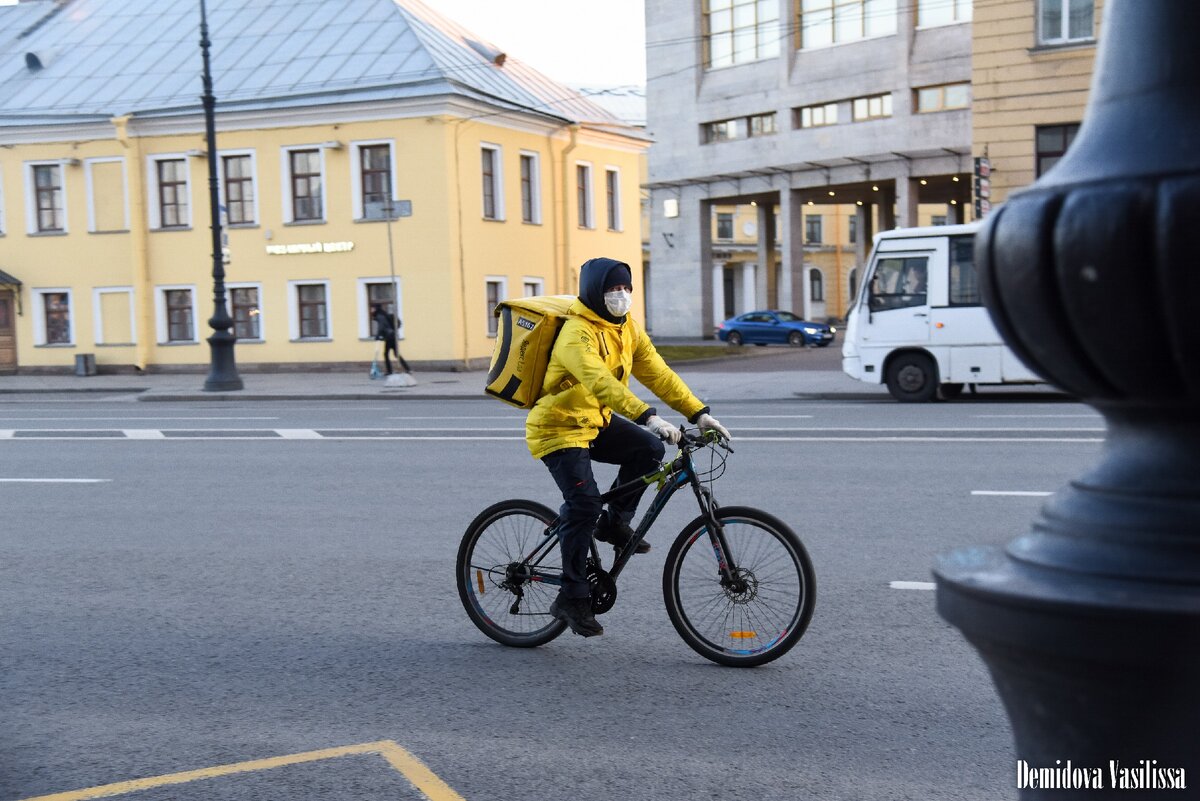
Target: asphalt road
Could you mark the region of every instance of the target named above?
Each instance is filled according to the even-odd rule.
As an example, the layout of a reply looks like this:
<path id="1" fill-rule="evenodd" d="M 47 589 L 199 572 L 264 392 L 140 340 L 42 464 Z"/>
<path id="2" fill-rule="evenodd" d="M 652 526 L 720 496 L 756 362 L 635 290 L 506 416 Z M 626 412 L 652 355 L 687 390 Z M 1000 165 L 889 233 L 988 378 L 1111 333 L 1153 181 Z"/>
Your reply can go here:
<path id="1" fill-rule="evenodd" d="M 1002 543 L 1024 532 L 1043 498 L 1053 492 L 1095 460 L 1104 424 L 1089 408 L 1072 403 L 988 402 L 907 406 L 886 402 L 780 402 L 722 406 L 719 417 L 734 431 L 738 448 L 716 490 L 723 503 L 760 506 L 789 522 L 806 542 L 818 573 L 818 605 L 809 631 L 789 655 L 761 669 L 735 670 L 708 664 L 677 638 L 662 605 L 659 577 L 669 542 L 696 510 L 679 494 L 651 533 L 654 550 L 627 569 L 601 639 L 565 636 L 537 650 L 512 650 L 488 641 L 463 614 L 454 586 L 454 557 L 463 528 L 487 503 L 513 496 L 555 503 L 551 480 L 521 442 L 521 415 L 487 401 L 382 403 L 120 404 L 48 398 L 0 404 L 0 427 L 16 433 L 0 443 L 0 553 L 0 801 L 56 794 L 62 801 L 95 797 L 106 784 L 148 779 L 108 790 L 108 797 L 147 799 L 489 799 L 569 796 L 574 801 L 732 799 L 901 799 L 983 801 L 1015 797 L 1011 733 L 985 670 L 965 641 L 935 614 L 930 569 L 937 554 L 964 546 Z"/>

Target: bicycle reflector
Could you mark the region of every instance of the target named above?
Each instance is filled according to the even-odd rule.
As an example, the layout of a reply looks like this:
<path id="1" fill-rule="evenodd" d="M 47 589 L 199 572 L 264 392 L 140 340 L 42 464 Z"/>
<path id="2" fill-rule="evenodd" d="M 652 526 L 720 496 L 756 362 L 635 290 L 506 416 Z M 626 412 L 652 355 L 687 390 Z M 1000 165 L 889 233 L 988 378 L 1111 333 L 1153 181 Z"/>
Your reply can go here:
<path id="1" fill-rule="evenodd" d="M 485 594 L 485 586 L 483 574 L 482 570 L 477 569 L 477 583 L 479 590 L 480 595 Z"/>
<path id="2" fill-rule="evenodd" d="M 730 637 L 734 639 L 752 639 L 758 636 L 756 632 L 752 631 L 730 631 Z"/>

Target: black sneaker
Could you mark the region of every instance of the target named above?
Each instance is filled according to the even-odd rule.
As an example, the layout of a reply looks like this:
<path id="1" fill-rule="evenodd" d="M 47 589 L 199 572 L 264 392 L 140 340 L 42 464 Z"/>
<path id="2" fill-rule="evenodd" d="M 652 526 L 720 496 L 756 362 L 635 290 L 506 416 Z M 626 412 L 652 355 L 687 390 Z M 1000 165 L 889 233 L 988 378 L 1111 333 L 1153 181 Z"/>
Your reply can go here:
<path id="1" fill-rule="evenodd" d="M 573 632 L 585 637 L 597 636 L 603 634 L 603 628 L 593 615 L 591 597 L 574 598 L 565 596 L 560 592 L 550 606 L 549 612 L 556 619 L 567 623 Z"/>
<path id="2" fill-rule="evenodd" d="M 595 538 L 600 541 L 613 544 L 615 549 L 619 550 L 625 546 L 627 542 L 636 537 L 634 530 L 626 523 L 610 523 L 602 515 L 595 532 Z M 637 546 L 634 553 L 641 554 L 648 553 L 651 549 L 650 543 L 642 539 Z"/>

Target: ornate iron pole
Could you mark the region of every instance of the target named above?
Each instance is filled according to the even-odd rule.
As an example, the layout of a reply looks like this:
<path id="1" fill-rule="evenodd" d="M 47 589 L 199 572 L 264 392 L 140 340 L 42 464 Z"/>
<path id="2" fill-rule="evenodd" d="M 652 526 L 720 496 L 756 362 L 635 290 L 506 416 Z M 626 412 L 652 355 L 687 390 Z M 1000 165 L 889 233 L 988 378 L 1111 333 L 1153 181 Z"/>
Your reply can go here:
<path id="1" fill-rule="evenodd" d="M 1099 464 L 1048 501 L 1028 533 L 1001 550 L 972 548 L 944 557 L 936 568 L 938 612 L 961 630 L 987 663 L 1014 728 L 1017 778 L 1022 798 L 1143 798 L 1136 790 L 1166 789 L 1186 780 L 1184 797 L 1195 798 L 1200 781 L 1200 749 L 1195 741 L 1200 712 L 1200 431 L 1200 157 L 1195 137 L 1200 125 L 1200 3 L 1108 0 L 1091 99 L 1081 130 L 1063 161 L 1032 187 L 1013 196 L 990 217 L 975 245 L 986 305 L 1008 344 L 1037 372 L 1096 407 L 1107 419 L 1108 435 Z M 1079 787 L 1099 768 L 1100 789 Z M 1022 765 L 1041 772 L 1021 781 Z"/>
<path id="2" fill-rule="evenodd" d="M 215 125 L 215 98 L 213 94 L 205 0 L 200 0 L 200 40 L 203 62 L 203 92 L 202 99 L 205 117 L 207 158 L 211 220 L 214 294 L 214 312 L 207 324 L 215 331 L 207 340 L 210 345 L 210 371 L 203 387 L 203 391 L 228 391 L 243 389 L 243 383 L 237 372 L 234 353 L 236 337 L 232 332 L 233 321 L 227 309 L 224 281 L 225 277 L 219 208 L 218 172 Z"/>

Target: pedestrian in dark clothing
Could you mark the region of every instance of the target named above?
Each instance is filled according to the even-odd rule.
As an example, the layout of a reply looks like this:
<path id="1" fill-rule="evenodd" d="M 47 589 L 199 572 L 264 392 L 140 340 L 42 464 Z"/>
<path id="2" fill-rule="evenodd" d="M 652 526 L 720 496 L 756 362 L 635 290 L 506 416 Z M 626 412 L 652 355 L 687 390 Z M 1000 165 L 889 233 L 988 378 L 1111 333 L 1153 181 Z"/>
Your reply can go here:
<path id="1" fill-rule="evenodd" d="M 408 364 L 398 352 L 397 343 L 397 334 L 399 319 L 386 311 L 381 304 L 374 304 L 372 308 L 372 317 L 376 326 L 376 334 L 375 339 L 384 342 L 383 351 L 387 376 L 393 374 L 393 369 L 389 356 L 389 352 L 395 354 L 398 363 L 405 373 L 411 372 Z"/>

